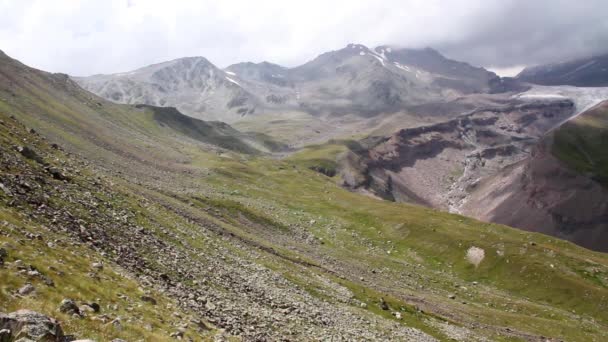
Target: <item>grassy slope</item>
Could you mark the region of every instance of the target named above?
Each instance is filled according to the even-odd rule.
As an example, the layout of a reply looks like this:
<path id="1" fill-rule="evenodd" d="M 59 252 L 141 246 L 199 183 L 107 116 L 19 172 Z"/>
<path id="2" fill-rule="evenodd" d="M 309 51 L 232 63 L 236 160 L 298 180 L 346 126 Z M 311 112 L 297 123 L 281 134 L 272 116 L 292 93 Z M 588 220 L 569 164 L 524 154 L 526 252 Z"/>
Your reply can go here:
<path id="1" fill-rule="evenodd" d="M 102 255 L 92 252 L 86 247 L 74 244 L 63 236 L 51 232 L 42 227 L 34 225 L 24 225 L 23 219 L 13 212 L 3 209 L 0 213 L 0 220 L 5 222 L 1 230 L 8 234 L 0 236 L 0 246 L 7 246 L 10 254 L 8 259 L 9 263 L 20 260 L 26 265 L 31 265 L 53 280 L 54 287 L 46 286 L 41 280 L 20 274 L 13 266 L 0 268 L 0 312 L 11 312 L 25 308 L 46 314 L 61 321 L 64 332 L 78 337 L 104 341 L 120 338 L 131 341 L 141 339 L 158 341 L 171 340 L 168 335 L 177 330 L 177 325 L 181 320 L 174 317 L 172 312 L 181 311 L 173 301 L 156 292 L 149 294 L 135 281 L 125 275 L 123 270 L 107 263 L 102 271 L 96 272 L 97 280 L 88 274 L 93 271 L 91 264 L 103 259 Z M 122 328 L 117 330 L 109 321 L 95 320 L 96 314 L 90 314 L 85 318 L 76 318 L 58 311 L 59 304 L 65 297 L 75 300 L 78 304 L 96 302 L 102 307 L 100 314 L 113 318 L 120 317 Z M 14 293 L 28 282 L 36 287 L 35 293 L 27 296 L 18 296 Z M 24 232 L 44 235 L 46 241 L 23 239 Z M 157 306 L 139 300 L 142 295 L 151 296 L 157 300 Z M 54 247 L 48 247 L 47 241 L 54 241 Z M 192 331 L 185 332 L 191 335 Z"/>
<path id="2" fill-rule="evenodd" d="M 59 233 L 48 228 L 49 221 L 43 225 L 34 209 L 38 205 L 13 202 L 15 197 L 3 191 L 0 194 L 0 246 L 8 252 L 5 266 L 0 268 L 0 312 L 11 312 L 25 308 L 46 314 L 59 320 L 65 333 L 78 337 L 104 341 L 120 338 L 127 340 L 172 341 L 170 336 L 185 319 L 174 316 L 177 312 L 181 317 L 189 317 L 189 313 L 180 309 L 175 301 L 149 287 L 143 286 L 105 256 L 70 238 L 64 233 Z M 0 182 L 5 182 L 16 175 L 29 183 L 28 175 L 33 171 L 44 175 L 40 164 L 22 157 L 15 151 L 10 152 L 11 147 L 26 143 L 55 167 L 71 165 L 65 155 L 26 133 L 26 129 L 5 114 L 0 112 L 0 137 L 3 147 L 0 154 L 13 154 L 22 161 L 18 166 L 5 164 L 0 176 Z M 95 302 L 101 306 L 100 313 L 87 313 L 83 319 L 59 312 L 58 307 L 64 298 L 74 299 L 78 305 Z M 93 189 L 87 186 L 84 174 L 71 175 L 70 188 L 61 189 L 72 197 L 83 195 L 89 197 Z M 19 270 L 19 263 L 29 269 L 34 268 L 54 282 L 50 287 L 41 278 L 29 276 Z M 36 289 L 33 294 L 25 296 L 18 295 L 17 290 L 27 283 L 31 283 Z M 53 194 L 46 193 L 49 206 L 63 206 Z M 65 207 L 73 213 L 75 219 L 80 217 L 80 207 L 66 203 Z M 140 300 L 143 295 L 151 296 L 157 300 L 156 306 Z M 63 181 L 54 180 L 50 178 L 41 182 L 55 186 L 64 186 Z M 102 270 L 96 270 L 91 265 L 101 261 L 104 265 Z M 188 328 L 185 335 L 204 337 Z M 120 318 L 121 328 L 116 328 L 110 321 Z M 118 194 L 114 201 L 121 200 L 122 196 Z"/>
<path id="3" fill-rule="evenodd" d="M 266 161 L 260 161 L 253 167 L 264 176 L 257 174 L 255 178 L 264 180 L 262 184 L 252 185 L 251 171 L 240 171 L 230 186 L 240 190 L 242 200 L 252 205 L 251 199 L 272 201 L 265 206 L 281 207 L 292 215 L 277 209 L 284 225 L 307 224 L 295 213 L 304 212 L 317 221 L 310 230 L 325 242 L 323 249 L 337 258 L 354 260 L 380 268 L 388 268 L 388 273 L 397 278 L 404 272 L 416 272 L 423 287 L 419 295 L 454 312 L 463 312 L 478 317 L 479 322 L 508 326 L 519 326 L 550 336 L 564 335 L 584 339 L 584 332 L 577 331 L 568 311 L 585 312 L 605 323 L 606 289 L 608 282 L 605 255 L 590 252 L 571 244 L 540 235 L 527 233 L 497 225 L 485 224 L 469 219 L 418 207 L 372 200 L 340 189 L 324 176 L 286 166 L 282 168 L 268 167 Z M 465 252 L 471 245 L 486 249 L 486 260 L 476 269 L 465 261 Z M 465 285 L 473 294 L 465 300 L 474 302 L 464 305 L 444 300 L 457 284 Z M 411 291 L 417 292 L 407 285 L 388 282 L 380 287 L 392 293 L 398 298 Z M 480 282 L 482 287 L 470 289 L 472 280 Z M 596 298 L 590 301 L 582 300 L 578 295 Z M 496 254 L 500 250 L 504 256 Z"/>
<path id="4" fill-rule="evenodd" d="M 33 80 L 31 84 L 11 94 L 1 92 L 0 111 L 14 114 L 92 160 L 115 162 L 115 169 L 123 168 L 128 175 L 116 179 L 117 189 L 158 201 L 168 201 L 184 210 L 216 221 L 225 229 L 242 238 L 272 249 L 284 257 L 307 261 L 314 266 L 296 267 L 282 257 L 258 260 L 317 297 L 326 296 L 327 286 L 315 280 L 314 274 L 321 274 L 352 290 L 358 299 L 369 304 L 368 311 L 389 317 L 389 313 L 378 309 L 379 296 L 386 297 L 393 308 L 403 307 L 405 324 L 416 326 L 439 337 L 446 338 L 428 320 L 433 317 L 469 327 L 494 339 L 511 338 L 515 335 L 499 328 L 508 327 L 523 333 L 563 338 L 570 341 L 607 340 L 608 257 L 553 238 L 490 224 L 415 206 L 379 201 L 345 191 L 335 184 L 335 180 L 307 169 L 316 160 L 332 160 L 334 154 L 341 150 L 340 146 L 311 148 L 293 160 L 279 161 L 261 157 L 245 158 L 241 155 L 209 153 L 191 139 L 173 136 L 154 124 L 150 113 L 136 113 L 127 107 L 102 102 L 91 96 L 76 104 L 59 92 L 49 99 L 45 94 L 53 94 L 54 89 L 38 89 Z M 486 250 L 486 257 L 477 269 L 464 259 L 469 246 L 477 246 Z M 179 218 L 158 207 L 148 213 L 171 228 Z M 142 187 L 131 181 L 133 175 L 140 175 L 142 182 L 159 187 L 162 191 Z M 313 235 L 316 244 L 295 238 L 302 232 Z M 261 224 L 243 226 L 239 213 Z M 209 205 L 218 211 L 211 217 L 202 209 Z M 194 176 L 186 172 L 177 180 L 174 174 L 183 171 L 195 172 Z M 177 199 L 167 199 L 165 193 L 172 193 Z M 205 244 L 194 237 L 194 246 Z M 456 300 L 447 299 L 450 293 L 456 293 Z"/>
<path id="5" fill-rule="evenodd" d="M 553 154 L 569 166 L 582 173 L 588 174 L 599 181 L 603 186 L 608 186 L 608 102 L 604 102 L 582 114 L 576 118 L 564 124 L 554 132 L 554 142 L 552 148 Z"/>

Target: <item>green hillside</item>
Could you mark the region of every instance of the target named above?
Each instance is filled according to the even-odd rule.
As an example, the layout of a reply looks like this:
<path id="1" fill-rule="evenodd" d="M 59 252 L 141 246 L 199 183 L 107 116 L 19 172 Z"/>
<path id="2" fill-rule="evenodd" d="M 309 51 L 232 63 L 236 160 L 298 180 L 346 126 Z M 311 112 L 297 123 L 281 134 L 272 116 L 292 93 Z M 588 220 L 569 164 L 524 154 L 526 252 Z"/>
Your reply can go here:
<path id="1" fill-rule="evenodd" d="M 573 119 L 569 121 L 557 129 L 554 133 L 554 143 L 552 147 L 553 154 L 563 161 L 569 166 L 580 172 L 591 175 L 595 179 L 605 186 L 608 186 L 608 102 L 604 102 Z"/>
<path id="2" fill-rule="evenodd" d="M 10 244 L 9 265 L 2 272 L 0 312 L 29 307 L 65 319 L 67 331 L 77 331 L 79 336 L 105 339 L 116 336 L 131 339 L 140 332 L 146 340 L 158 340 L 184 325 L 185 335 L 197 340 L 220 334 L 248 340 L 290 338 L 297 340 L 317 340 L 340 336 L 347 340 L 422 340 L 431 336 L 440 340 L 538 340 L 547 337 L 572 341 L 602 341 L 608 339 L 608 257 L 557 239 L 416 206 L 382 201 L 341 189 L 336 179 L 310 169 L 320 162 L 330 168 L 341 143 L 312 147 L 285 160 L 249 152 L 229 130 L 221 131 L 221 140 L 202 127 L 206 124 L 159 118 L 157 110 L 109 103 L 76 87 L 66 77 L 35 71 L 4 57 L 0 59 L 0 111 L 3 165 L 0 171 L 1 183 L 8 189 L 0 194 L 0 216 L 11 224 L 0 227 L 1 241 Z M 110 315 L 122 315 L 126 327 L 117 333 L 95 319 L 95 314 L 75 320 L 54 311 L 61 297 L 71 295 L 82 301 L 98 297 L 102 303 L 114 303 L 121 293 L 132 300 L 148 289 L 155 292 L 161 304 L 152 309 L 145 303 L 133 304 Z M 12 293 L 27 280 L 12 270 L 16 257 L 44 271 L 57 262 L 72 270 L 73 277 L 57 278 L 54 288 L 42 290 L 34 299 L 14 297 Z M 48 250 L 44 243 L 25 240 L 8 227 L 12 226 L 63 241 L 69 248 Z M 94 284 L 88 277 L 88 265 L 97 259 L 108 265 Z M 39 162 L 14 148 L 27 145 L 43 159 Z M 152 325 L 152 331 L 141 329 L 146 323 Z M 32 191 L 24 191 L 23 181 Z"/>

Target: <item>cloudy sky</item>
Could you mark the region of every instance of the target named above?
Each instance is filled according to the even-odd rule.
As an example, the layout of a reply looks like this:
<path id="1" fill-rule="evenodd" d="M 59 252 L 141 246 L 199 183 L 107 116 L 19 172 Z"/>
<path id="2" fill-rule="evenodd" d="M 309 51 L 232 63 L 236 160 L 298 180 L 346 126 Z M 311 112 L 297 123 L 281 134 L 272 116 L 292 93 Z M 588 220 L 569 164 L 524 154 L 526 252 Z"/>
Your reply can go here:
<path id="1" fill-rule="evenodd" d="M 605 52 L 608 48 L 608 0 L 354 0 L 255 0 L 179 0 L 166 1 L 154 0 L 0 0 L 0 50 L 32 66 L 49 71 L 81 75 L 127 71 L 153 63 L 186 56 L 203 55 L 220 67 L 243 61 L 270 61 L 292 67 L 311 59 L 320 53 L 340 48 L 351 42 L 374 46 L 384 44 L 413 47 L 433 47 L 450 57 L 477 65 L 513 71 L 523 66 Z"/>

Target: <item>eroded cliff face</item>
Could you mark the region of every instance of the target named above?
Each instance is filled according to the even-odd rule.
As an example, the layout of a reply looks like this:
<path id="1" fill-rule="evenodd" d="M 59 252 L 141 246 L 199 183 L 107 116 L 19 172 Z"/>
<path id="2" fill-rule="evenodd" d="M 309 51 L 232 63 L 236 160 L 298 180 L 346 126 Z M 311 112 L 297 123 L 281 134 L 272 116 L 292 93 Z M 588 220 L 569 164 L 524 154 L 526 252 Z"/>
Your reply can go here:
<path id="1" fill-rule="evenodd" d="M 594 130 L 588 151 L 584 150 L 587 142 L 580 141 L 573 153 L 581 153 L 588 162 L 590 171 L 601 169 L 603 157 L 597 153 L 603 136 L 597 132 L 605 122 L 606 102 L 580 114 L 569 99 L 556 99 L 529 103 L 513 103 L 504 107 L 479 109 L 455 119 L 432 125 L 401 130 L 388 137 L 368 138 L 364 143 L 366 150 L 345 153 L 341 161 L 342 178 L 345 186 L 356 191 L 367 192 L 387 200 L 414 203 L 436 208 L 445 209 L 483 220 L 556 236 L 595 250 L 608 251 L 608 189 L 601 183 L 602 175 L 582 171 L 558 157 L 569 150 L 556 152 L 556 146 L 565 149 L 563 140 L 559 145 L 554 142 L 556 135 L 568 143 L 568 137 L 563 138 L 562 130 L 579 122 L 593 127 L 580 127 L 579 135 L 588 136 Z"/>
<path id="2" fill-rule="evenodd" d="M 506 166 L 524 159 L 529 155 L 531 148 L 542 134 L 573 114 L 573 102 L 563 99 L 558 101 L 526 103 L 516 102 L 500 107 L 479 109 L 451 120 L 437 124 L 401 130 L 389 137 L 368 139 L 367 144 L 368 148 L 362 152 L 348 154 L 342 158 L 342 173 L 345 186 L 354 189 L 365 187 L 380 197 L 401 202 L 412 202 L 458 212 L 470 192 L 474 190 L 480 180 L 495 174 Z"/>
<path id="3" fill-rule="evenodd" d="M 496 175 L 485 180 L 468 196 L 467 200 L 461 207 L 462 213 L 482 220 L 500 223 L 527 230 L 544 233 L 566 239 L 588 248 L 608 252 L 608 190 L 590 177 L 579 173 L 567 167 L 551 153 L 551 137 L 547 137 L 533 149 L 530 157 L 506 168 Z"/>

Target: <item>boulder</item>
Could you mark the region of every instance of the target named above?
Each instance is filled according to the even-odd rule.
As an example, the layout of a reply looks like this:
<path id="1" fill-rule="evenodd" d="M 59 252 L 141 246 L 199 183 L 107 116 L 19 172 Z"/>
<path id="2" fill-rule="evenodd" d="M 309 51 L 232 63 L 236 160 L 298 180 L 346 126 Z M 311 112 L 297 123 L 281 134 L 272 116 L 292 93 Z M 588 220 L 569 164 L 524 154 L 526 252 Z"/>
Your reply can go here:
<path id="1" fill-rule="evenodd" d="M 26 284 L 18 290 L 19 295 L 25 296 L 30 294 L 34 292 L 35 291 L 35 287 L 32 285 L 28 283 L 29 284 Z"/>
<path id="2" fill-rule="evenodd" d="M 153 305 L 156 305 L 157 303 L 156 299 L 153 298 L 153 297 L 145 295 L 143 295 L 142 297 L 141 295 L 141 300 L 145 302 L 149 303 Z"/>
<path id="3" fill-rule="evenodd" d="M 385 298 L 381 298 L 380 306 L 382 310 L 389 310 L 389 308 L 388 303 L 383 299 Z"/>
<path id="4" fill-rule="evenodd" d="M 59 308 L 60 312 L 70 314 L 80 314 L 80 310 L 79 308 L 73 300 L 69 299 L 63 299 L 61 303 Z"/>
<path id="5" fill-rule="evenodd" d="M 94 302 L 91 302 L 91 303 L 84 304 L 94 310 L 92 312 L 99 313 L 101 309 L 101 307 L 98 303 Z"/>
<path id="6" fill-rule="evenodd" d="M 8 257 L 8 253 L 5 248 L 0 248 L 0 266 L 4 265 L 4 262 L 7 257 Z"/>
<path id="7" fill-rule="evenodd" d="M 17 149 L 23 156 L 27 158 L 35 161 L 42 164 L 43 163 L 43 159 L 36 152 L 36 151 L 31 148 L 27 146 L 19 146 Z"/>
<path id="8" fill-rule="evenodd" d="M 56 341 L 63 341 L 64 335 L 60 325 L 57 321 L 47 316 L 40 313 L 28 310 L 20 310 L 7 315 L 0 313 L 0 340 L 5 341 L 26 340 L 51 342 Z"/>
<path id="9" fill-rule="evenodd" d="M 52 177 L 58 180 L 65 180 L 69 179 L 62 173 L 60 169 L 54 167 L 53 167 L 48 168 L 49 175 L 50 173 Z"/>

